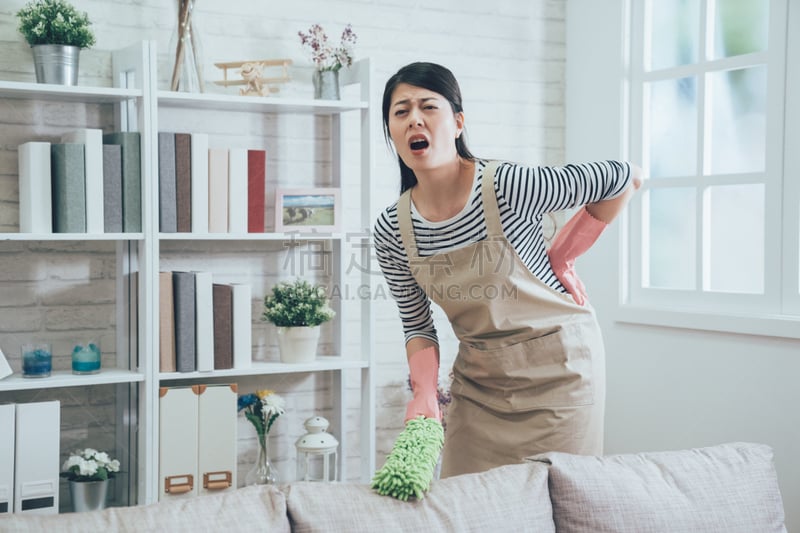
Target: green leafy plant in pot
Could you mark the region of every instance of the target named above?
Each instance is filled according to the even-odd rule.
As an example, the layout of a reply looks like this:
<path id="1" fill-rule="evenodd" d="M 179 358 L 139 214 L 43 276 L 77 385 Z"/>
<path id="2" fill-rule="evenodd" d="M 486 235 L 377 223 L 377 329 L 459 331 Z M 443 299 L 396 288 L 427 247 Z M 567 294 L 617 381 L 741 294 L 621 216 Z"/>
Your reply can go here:
<path id="1" fill-rule="evenodd" d="M 319 336 L 320 325 L 334 318 L 335 312 L 330 308 L 324 287 L 312 284 L 307 281 L 298 279 L 293 282 L 281 282 L 274 286 L 271 293 L 265 297 L 263 318 L 277 326 L 279 346 L 282 361 L 289 363 L 307 363 L 314 360 Z"/>
<path id="2" fill-rule="evenodd" d="M 64 0 L 32 0 L 16 13 L 19 23 L 18 29 L 32 49 L 37 82 L 67 85 L 77 85 L 80 50 L 94 45 L 95 39 L 87 13 L 77 11 L 71 4 Z"/>

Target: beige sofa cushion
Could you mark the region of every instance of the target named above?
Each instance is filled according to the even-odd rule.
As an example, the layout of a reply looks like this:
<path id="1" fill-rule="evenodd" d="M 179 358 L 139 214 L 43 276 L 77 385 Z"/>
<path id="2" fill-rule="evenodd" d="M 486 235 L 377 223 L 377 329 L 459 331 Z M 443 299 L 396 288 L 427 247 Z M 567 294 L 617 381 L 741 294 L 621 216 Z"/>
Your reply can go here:
<path id="1" fill-rule="evenodd" d="M 9 514 L 0 518 L 0 531 L 12 531 L 16 533 L 41 532 L 75 533 L 96 532 L 108 533 L 115 532 L 148 532 L 193 533 L 199 531 L 255 532 L 286 533 L 290 532 L 284 495 L 272 486 L 266 487 L 248 487 L 215 495 L 192 497 L 181 497 L 175 500 L 134 507 L 116 507 L 88 513 L 67 513 L 56 515 Z"/>
<path id="2" fill-rule="evenodd" d="M 528 459 L 549 464 L 550 491 L 556 527 L 559 531 L 594 533 L 668 533 L 750 533 L 785 532 L 783 507 L 773 463 L 772 449 L 762 444 L 732 443 L 710 447 L 680 451 L 615 455 L 603 457 L 579 456 L 560 453 L 541 454 Z"/>
<path id="3" fill-rule="evenodd" d="M 544 533 L 555 532 L 547 486 L 547 467 L 534 463 L 499 467 L 482 473 L 457 476 L 434 482 L 423 500 L 405 502 L 377 494 L 367 485 L 347 483 L 324 484 L 314 483 L 296 483 L 286 486 L 288 512 L 293 531 L 304 532 L 346 533 L 363 532 L 377 533 L 404 532 L 426 533 L 431 532 L 489 532 L 534 531 Z"/>

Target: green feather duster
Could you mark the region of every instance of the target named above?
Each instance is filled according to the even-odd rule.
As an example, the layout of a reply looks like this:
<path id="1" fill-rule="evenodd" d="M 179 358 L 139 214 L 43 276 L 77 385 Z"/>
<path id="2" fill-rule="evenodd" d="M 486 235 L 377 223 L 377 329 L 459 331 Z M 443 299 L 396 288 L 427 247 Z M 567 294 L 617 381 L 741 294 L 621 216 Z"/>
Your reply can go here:
<path id="1" fill-rule="evenodd" d="M 372 480 L 371 487 L 381 495 L 390 496 L 406 502 L 410 497 L 423 498 L 433 479 L 437 462 L 444 442 L 444 432 L 442 424 L 438 420 L 421 417 L 407 421 L 405 428 L 398 437 L 383 467 L 376 472 Z"/>

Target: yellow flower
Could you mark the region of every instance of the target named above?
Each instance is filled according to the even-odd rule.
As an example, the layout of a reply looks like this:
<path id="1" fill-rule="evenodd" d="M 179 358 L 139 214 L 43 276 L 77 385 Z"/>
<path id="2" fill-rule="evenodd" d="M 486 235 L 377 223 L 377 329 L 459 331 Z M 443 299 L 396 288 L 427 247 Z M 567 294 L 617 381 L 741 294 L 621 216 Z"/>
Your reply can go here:
<path id="1" fill-rule="evenodd" d="M 274 394 L 274 391 L 273 391 L 269 389 L 262 389 L 264 390 L 260 390 L 256 391 L 256 394 L 260 400 L 270 395 Z"/>

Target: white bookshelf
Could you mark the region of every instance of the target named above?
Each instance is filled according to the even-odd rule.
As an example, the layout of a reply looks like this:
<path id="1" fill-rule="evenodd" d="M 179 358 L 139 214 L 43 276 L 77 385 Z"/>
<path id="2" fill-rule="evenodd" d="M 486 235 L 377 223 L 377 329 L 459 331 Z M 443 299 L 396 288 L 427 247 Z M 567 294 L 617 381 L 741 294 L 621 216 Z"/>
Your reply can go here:
<path id="1" fill-rule="evenodd" d="M 158 138 L 159 114 L 167 110 L 194 113 L 229 111 L 252 115 L 256 122 L 263 116 L 301 115 L 325 117 L 331 121 L 332 186 L 344 188 L 341 172 L 343 151 L 352 144 L 344 143 L 341 118 L 345 113 L 358 114 L 359 141 L 355 158 L 360 164 L 360 220 L 351 226 L 371 227 L 369 183 L 373 165 L 372 153 L 374 110 L 370 101 L 372 72 L 368 59 L 341 73 L 342 85 L 360 85 L 360 98 L 330 101 L 272 96 L 263 98 L 216 94 L 187 94 L 158 90 L 156 82 L 158 78 L 155 42 L 149 41 L 112 54 L 114 87 L 71 87 L 21 82 L 0 81 L 0 99 L 39 100 L 81 104 L 111 104 L 115 110 L 115 130 L 141 132 L 142 170 L 142 232 L 132 233 L 88 234 L 46 234 L 0 233 L 0 242 L 57 242 L 110 241 L 116 251 L 116 366 L 92 375 L 74 375 L 67 371 L 56 371 L 48 378 L 32 379 L 15 374 L 0 381 L 1 393 L 113 385 L 128 399 L 117 403 L 116 418 L 130 424 L 118 430 L 118 440 L 135 452 L 126 462 L 138 471 L 122 494 L 140 505 L 158 500 L 158 409 L 159 387 L 234 378 L 309 373 L 330 373 L 333 377 L 333 427 L 348 428 L 346 417 L 347 396 L 355 389 L 348 387 L 347 373 L 360 372 L 359 402 L 362 410 L 359 423 L 360 479 L 366 483 L 374 472 L 375 442 L 371 299 L 339 303 L 331 340 L 335 353 L 342 354 L 349 308 L 357 305 L 361 315 L 356 351 L 348 350 L 347 355 L 321 355 L 312 363 L 300 364 L 254 361 L 251 368 L 182 373 L 160 372 L 158 333 L 158 273 L 164 266 L 162 255 L 166 246 L 184 243 L 199 246 L 216 244 L 276 247 L 275 243 L 325 241 L 325 252 L 334 256 L 334 279 L 341 283 L 345 265 L 344 252 L 349 240 L 345 233 L 238 233 L 226 234 L 161 233 L 158 228 Z M 351 445 L 346 434 L 338 435 L 341 444 L 340 463 Z M 373 286 L 368 268 L 359 279 L 367 287 Z M 132 283 L 130 274 L 136 272 L 139 281 Z M 346 472 L 345 464 L 340 464 L 339 472 Z M 368 238 L 361 237 L 362 248 Z"/>

